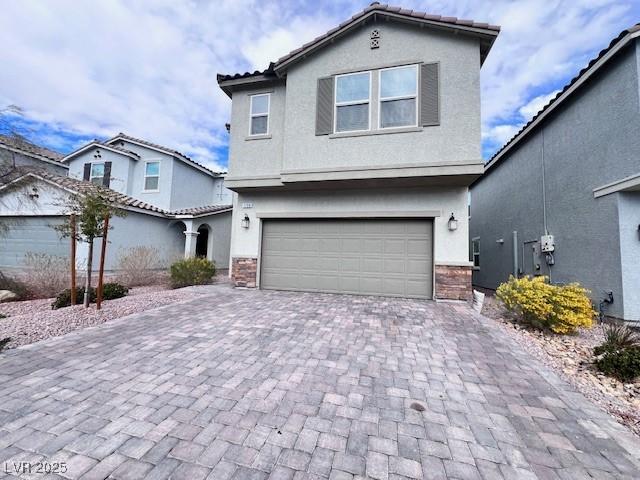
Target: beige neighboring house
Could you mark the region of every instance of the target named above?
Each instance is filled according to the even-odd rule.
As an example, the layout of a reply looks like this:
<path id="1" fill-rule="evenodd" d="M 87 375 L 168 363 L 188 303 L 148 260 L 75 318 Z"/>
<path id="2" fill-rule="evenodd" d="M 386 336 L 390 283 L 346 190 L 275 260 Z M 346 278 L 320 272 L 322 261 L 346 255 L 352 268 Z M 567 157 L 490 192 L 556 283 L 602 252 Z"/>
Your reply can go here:
<path id="1" fill-rule="evenodd" d="M 481 154 L 480 69 L 500 30 L 497 26 L 373 4 L 333 29 L 286 55 L 261 72 L 217 76 L 219 86 L 232 100 L 229 170 L 225 185 L 236 192 L 231 244 L 231 275 L 235 285 L 259 288 L 444 299 L 469 299 L 471 295 L 471 268 L 468 235 L 468 186 L 484 172 Z"/>

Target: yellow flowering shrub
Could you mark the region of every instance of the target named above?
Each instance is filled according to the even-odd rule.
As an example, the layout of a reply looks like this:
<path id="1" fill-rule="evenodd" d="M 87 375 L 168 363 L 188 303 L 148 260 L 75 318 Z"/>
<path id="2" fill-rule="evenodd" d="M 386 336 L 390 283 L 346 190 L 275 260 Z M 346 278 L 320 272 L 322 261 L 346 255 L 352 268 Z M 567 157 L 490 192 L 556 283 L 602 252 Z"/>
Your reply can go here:
<path id="1" fill-rule="evenodd" d="M 557 333 L 565 334 L 574 332 L 581 327 L 590 328 L 592 324 L 595 313 L 588 295 L 588 291 L 576 283 L 560 286 L 549 284 L 546 276 L 516 278 L 510 276 L 509 281 L 500 285 L 497 290 L 497 295 L 504 303 L 506 308 L 510 311 L 521 317 L 523 321 L 539 328 L 548 328 Z"/>

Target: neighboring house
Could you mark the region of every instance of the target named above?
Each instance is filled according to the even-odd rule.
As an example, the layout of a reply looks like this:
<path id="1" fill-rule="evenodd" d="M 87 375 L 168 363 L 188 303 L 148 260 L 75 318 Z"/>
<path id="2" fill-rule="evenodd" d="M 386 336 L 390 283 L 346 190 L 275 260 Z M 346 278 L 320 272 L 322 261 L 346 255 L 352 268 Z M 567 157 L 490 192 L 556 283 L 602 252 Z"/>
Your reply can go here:
<path id="1" fill-rule="evenodd" d="M 640 63 L 640 24 L 623 32 L 584 69 L 508 143 L 487 163 L 484 175 L 471 186 L 471 223 L 472 254 L 475 259 L 474 284 L 493 289 L 511 275 L 548 275 L 554 283 L 579 282 L 592 291 L 592 299 L 599 306 L 604 299 L 614 300 L 602 304 L 604 314 L 630 321 L 640 321 Z"/>
<path id="2" fill-rule="evenodd" d="M 62 163 L 63 155 L 32 143 L 27 140 L 23 137 L 18 135 L 0 135 L 0 184 L 3 184 L 2 176 L 16 167 L 34 167 L 43 169 L 62 175 L 67 175 L 68 166 Z"/>
<path id="3" fill-rule="evenodd" d="M 86 192 L 98 185 L 114 190 L 114 196 L 127 212 L 125 218 L 114 218 L 109 236 L 110 247 L 106 263 L 106 270 L 115 270 L 120 253 L 137 246 L 155 247 L 158 251 L 160 265 L 165 265 L 181 256 L 204 256 L 216 262 L 218 268 L 228 269 L 231 220 L 231 192 L 225 188 L 223 175 L 213 172 L 176 151 L 122 134 L 104 142 L 94 141 L 64 157 L 63 161 L 69 168 L 69 176 L 61 176 L 39 169 L 18 168 L 0 189 L 0 216 L 10 227 L 1 240 L 4 248 L 0 249 L 0 269 L 19 268 L 27 252 L 67 255 L 70 247 L 68 239 L 61 241 L 52 226 L 63 221 L 64 200 L 69 194 Z M 79 251 L 79 261 L 86 259 L 86 248 Z M 98 258 L 99 251 L 96 247 L 94 261 Z"/>
<path id="4" fill-rule="evenodd" d="M 277 61 L 262 72 L 218 76 L 218 84 L 232 100 L 230 155 L 226 186 L 237 193 L 231 241 L 232 277 L 236 285 L 262 288 L 449 299 L 469 299 L 471 292 L 471 267 L 468 257 L 468 233 L 467 210 L 468 185 L 482 173 L 480 110 L 480 68 L 498 34 L 498 27 L 447 17 L 441 17 L 374 3 L 342 24 Z"/>

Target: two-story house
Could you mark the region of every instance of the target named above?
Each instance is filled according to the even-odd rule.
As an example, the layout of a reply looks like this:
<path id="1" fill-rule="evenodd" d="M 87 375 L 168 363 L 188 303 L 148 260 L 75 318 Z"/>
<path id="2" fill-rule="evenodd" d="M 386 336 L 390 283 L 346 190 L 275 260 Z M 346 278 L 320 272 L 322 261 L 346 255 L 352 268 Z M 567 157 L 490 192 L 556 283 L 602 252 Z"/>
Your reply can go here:
<path id="1" fill-rule="evenodd" d="M 500 27 L 381 5 L 376 2 L 325 34 L 286 55 L 261 72 L 218 76 L 219 87 L 232 99 L 230 155 L 226 186 L 237 193 L 231 239 L 232 279 L 236 285 L 262 288 L 446 299 L 469 299 L 471 294 L 471 265 L 468 258 L 468 185 L 482 174 L 480 103 L 480 69 L 499 32 Z"/>
<path id="2" fill-rule="evenodd" d="M 471 223 L 472 253 L 476 266 L 473 274 L 474 284 L 493 290 L 511 275 L 546 275 L 556 283 L 579 282 L 591 291 L 593 301 L 603 314 L 640 323 L 640 40 L 640 23 L 622 32 L 511 140 L 486 164 L 485 174 L 471 186 Z"/>
<path id="3" fill-rule="evenodd" d="M 110 189 L 127 214 L 124 218 L 114 218 L 109 236 L 110 247 L 106 262 L 106 270 L 117 270 L 119 255 L 132 248 L 141 246 L 154 248 L 158 253 L 158 267 L 162 267 L 182 256 L 204 256 L 215 262 L 219 268 L 228 269 L 231 220 L 232 192 L 224 187 L 224 175 L 211 171 L 178 151 L 120 133 L 107 141 L 93 141 L 62 158 L 63 169 L 68 169 L 68 176 L 23 166 L 15 169 L 0 190 L 0 216 L 9 227 L 1 240 L 0 269 L 21 268 L 25 256 L 28 252 L 68 256 L 69 240 L 61 240 L 52 227 L 61 222 L 65 214 L 65 199 L 68 194 L 83 193 L 99 185 Z M 86 260 L 86 245 L 79 244 L 79 262 Z M 95 261 L 100 251 L 97 247 L 94 251 Z"/>

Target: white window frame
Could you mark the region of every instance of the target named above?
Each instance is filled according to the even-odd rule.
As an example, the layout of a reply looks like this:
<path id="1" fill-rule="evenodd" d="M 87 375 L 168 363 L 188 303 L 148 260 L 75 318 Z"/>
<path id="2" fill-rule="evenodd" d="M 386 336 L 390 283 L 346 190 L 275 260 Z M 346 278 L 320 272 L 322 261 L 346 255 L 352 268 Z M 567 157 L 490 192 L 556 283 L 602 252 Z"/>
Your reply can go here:
<path id="1" fill-rule="evenodd" d="M 104 161 L 101 161 L 97 162 L 91 162 L 90 173 L 89 178 L 89 182 L 93 183 L 93 179 L 95 179 L 100 178 L 101 180 L 99 184 L 100 185 L 104 185 L 105 167 L 105 163 Z M 103 165 L 103 172 L 102 176 L 94 176 L 93 173 L 93 166 L 96 165 Z"/>
<path id="2" fill-rule="evenodd" d="M 258 93 L 250 95 L 249 110 L 249 126 L 248 137 L 259 137 L 269 135 L 270 129 L 270 105 L 271 93 L 267 92 L 268 93 Z M 264 113 L 256 114 L 252 113 L 252 108 L 254 97 L 265 96 L 267 97 L 267 110 L 266 114 Z M 253 118 L 262 117 L 267 116 L 267 124 L 266 133 L 252 134 L 252 122 Z"/>
<path id="3" fill-rule="evenodd" d="M 356 132 L 371 131 L 372 99 L 372 71 L 368 71 L 360 71 L 337 75 L 334 76 L 334 97 L 333 101 L 334 105 L 333 118 L 333 133 L 338 134 Z M 364 74 L 365 73 L 369 75 L 369 95 L 367 100 L 362 100 L 342 102 L 337 102 L 337 94 L 338 86 L 337 88 L 338 78 L 348 76 Z M 342 106 L 363 105 L 368 104 L 368 112 L 367 119 L 368 123 L 366 129 L 347 130 L 337 131 L 337 115 L 338 107 Z"/>
<path id="4" fill-rule="evenodd" d="M 378 130 L 392 130 L 397 129 L 418 127 L 418 114 L 419 104 L 418 100 L 419 92 L 419 80 L 420 82 L 418 64 L 411 64 L 407 65 L 402 65 L 385 68 L 378 70 Z M 381 94 L 382 80 L 382 72 L 384 71 L 405 68 L 409 67 L 413 67 L 415 69 L 416 77 L 416 89 L 414 95 L 406 95 L 382 98 Z M 400 126 L 382 127 L 382 103 L 395 100 L 404 100 L 407 99 L 415 99 L 415 120 L 414 124 Z"/>
<path id="5" fill-rule="evenodd" d="M 160 184 L 159 180 L 160 178 L 161 164 L 161 160 L 146 160 L 144 166 L 142 192 L 145 193 L 156 193 L 160 191 Z M 158 187 L 155 189 L 146 189 L 146 178 L 154 178 L 156 177 L 158 178 Z M 158 163 L 158 175 L 147 175 L 147 165 L 153 163 Z"/>
<path id="6" fill-rule="evenodd" d="M 473 264 L 473 268 L 477 270 L 481 269 L 480 268 L 480 237 L 473 237 L 471 240 L 471 256 L 470 260 Z M 476 265 L 476 255 L 478 260 L 478 265 Z M 476 243 L 477 245 L 477 251 L 475 248 Z"/>

